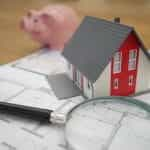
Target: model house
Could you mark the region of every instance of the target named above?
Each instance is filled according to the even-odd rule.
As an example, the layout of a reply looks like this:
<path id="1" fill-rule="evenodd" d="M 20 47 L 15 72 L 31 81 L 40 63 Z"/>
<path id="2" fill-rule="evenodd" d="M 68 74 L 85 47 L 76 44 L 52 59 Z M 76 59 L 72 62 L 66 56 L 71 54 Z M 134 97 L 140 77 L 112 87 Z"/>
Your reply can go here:
<path id="1" fill-rule="evenodd" d="M 113 96 L 111 95 L 120 96 L 125 96 L 148 90 L 149 86 L 150 74 L 150 56 L 145 47 L 134 28 L 126 25 L 121 24 L 118 17 L 117 22 L 113 21 L 107 21 L 105 20 L 87 16 L 83 20 L 81 24 L 74 35 L 70 41 L 66 46 L 63 53 L 64 57 L 68 60 L 68 74 L 71 80 L 78 86 L 85 96 L 89 98 L 101 96 Z"/>

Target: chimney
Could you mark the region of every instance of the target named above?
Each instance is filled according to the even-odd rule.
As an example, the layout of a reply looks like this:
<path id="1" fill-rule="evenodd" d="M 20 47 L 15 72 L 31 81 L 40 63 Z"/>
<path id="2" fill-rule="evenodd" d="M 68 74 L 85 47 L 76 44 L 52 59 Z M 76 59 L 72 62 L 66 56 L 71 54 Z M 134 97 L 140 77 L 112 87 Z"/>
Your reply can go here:
<path id="1" fill-rule="evenodd" d="M 120 17 L 115 17 L 114 20 L 115 23 L 120 23 Z"/>

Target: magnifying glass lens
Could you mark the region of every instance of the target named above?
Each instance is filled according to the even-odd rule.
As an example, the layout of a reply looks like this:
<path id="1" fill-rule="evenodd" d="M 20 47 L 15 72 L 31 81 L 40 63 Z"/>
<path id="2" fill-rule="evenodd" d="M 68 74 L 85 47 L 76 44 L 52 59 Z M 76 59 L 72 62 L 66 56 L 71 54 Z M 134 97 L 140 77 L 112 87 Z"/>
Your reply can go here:
<path id="1" fill-rule="evenodd" d="M 132 149 L 141 150 L 149 150 L 150 144 L 150 122 L 149 118 L 150 112 L 145 109 L 139 104 L 134 103 L 130 103 L 130 101 L 124 101 L 120 99 L 113 99 L 102 99 L 90 101 L 80 105 L 73 110 L 70 114 L 68 118 L 65 131 L 68 150 L 121 150 L 134 150 Z"/>

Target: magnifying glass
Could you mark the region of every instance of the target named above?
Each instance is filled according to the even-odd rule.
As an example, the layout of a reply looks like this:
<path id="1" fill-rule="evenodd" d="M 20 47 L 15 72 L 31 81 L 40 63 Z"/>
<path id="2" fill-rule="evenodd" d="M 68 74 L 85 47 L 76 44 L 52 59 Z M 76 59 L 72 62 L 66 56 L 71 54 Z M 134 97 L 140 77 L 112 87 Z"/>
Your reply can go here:
<path id="1" fill-rule="evenodd" d="M 91 99 L 93 100 L 86 101 L 74 107 L 68 114 L 66 122 L 65 130 L 65 134 L 68 150 L 92 150 L 90 149 L 99 150 L 134 150 L 132 149 L 141 150 L 149 150 L 150 144 L 150 106 L 140 101 L 131 98 L 117 97 L 100 97 L 102 98 Z"/>
<path id="2" fill-rule="evenodd" d="M 59 112 L 54 112 L 47 110 L 36 108 L 32 108 L 32 112 L 29 116 L 30 109 L 27 110 L 29 117 L 32 113 L 34 117 L 38 119 L 38 116 L 44 120 L 48 119 L 49 122 L 56 124 L 65 124 L 65 138 L 67 150 L 92 150 L 90 149 L 99 150 L 134 150 L 132 149 L 141 150 L 149 150 L 150 144 L 150 106 L 145 103 L 131 98 L 121 97 L 101 97 L 96 99 L 86 100 L 70 109 L 66 116 L 64 116 Z M 24 107 L 24 111 L 22 107 L 21 109 L 23 113 L 26 109 Z"/>

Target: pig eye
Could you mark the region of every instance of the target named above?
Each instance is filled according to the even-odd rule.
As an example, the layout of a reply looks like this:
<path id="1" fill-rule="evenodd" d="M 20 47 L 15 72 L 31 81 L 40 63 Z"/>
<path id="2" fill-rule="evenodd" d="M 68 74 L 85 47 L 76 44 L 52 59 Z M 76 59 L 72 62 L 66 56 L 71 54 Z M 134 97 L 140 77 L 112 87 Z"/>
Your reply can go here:
<path id="1" fill-rule="evenodd" d="M 31 13 L 29 11 L 27 14 L 28 17 L 31 17 Z"/>
<path id="2" fill-rule="evenodd" d="M 38 21 L 38 19 L 34 19 L 34 22 L 37 23 Z"/>

